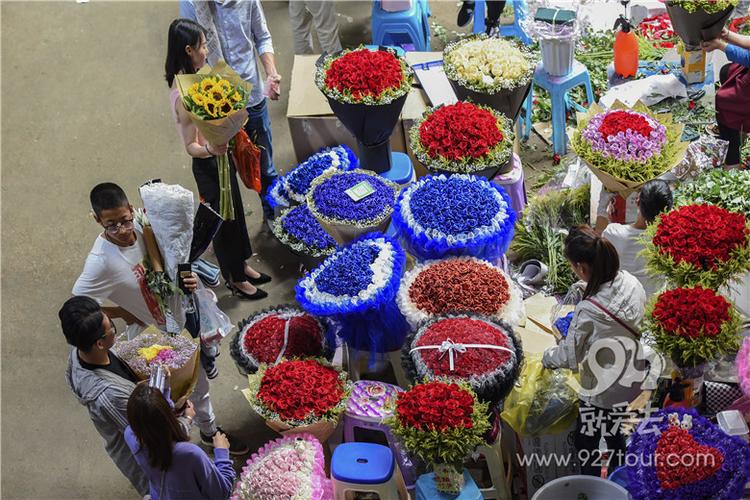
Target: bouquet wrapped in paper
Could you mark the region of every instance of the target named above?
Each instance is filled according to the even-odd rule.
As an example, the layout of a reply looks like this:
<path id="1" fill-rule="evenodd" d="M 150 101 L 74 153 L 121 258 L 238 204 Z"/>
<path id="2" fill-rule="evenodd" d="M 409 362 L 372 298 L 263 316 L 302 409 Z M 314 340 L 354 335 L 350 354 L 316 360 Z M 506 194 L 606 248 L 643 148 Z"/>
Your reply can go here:
<path id="1" fill-rule="evenodd" d="M 394 206 L 400 190 L 399 185 L 370 171 L 357 169 L 348 171 L 330 170 L 313 180 L 307 195 L 307 206 L 312 214 L 326 231 L 340 244 L 348 243 L 363 234 L 375 231 L 385 232 L 389 225 Z"/>
<path id="2" fill-rule="evenodd" d="M 285 435 L 304 433 L 311 434 L 324 443 L 333 432 L 345 408 L 352 389 L 352 383 L 347 380 L 347 374 L 323 359 L 308 358 L 283 361 L 275 365 L 261 365 L 256 374 L 248 376 L 249 388 L 243 389 L 243 393 L 255 412 L 266 420 L 266 424 L 275 431 Z"/>
<path id="3" fill-rule="evenodd" d="M 248 117 L 246 109 L 247 102 L 252 86 L 241 78 L 223 59 L 212 68 L 206 66 L 195 74 L 176 74 L 177 89 L 190 118 L 208 142 L 217 145 L 229 143 L 242 128 Z M 243 216 L 234 213 L 231 195 L 230 172 L 227 153 L 216 157 L 219 171 L 220 197 L 219 213 L 224 220 L 233 220 L 235 216 Z"/>
<path id="4" fill-rule="evenodd" d="M 408 324 L 399 310 L 395 299 L 404 270 L 406 259 L 405 253 L 393 238 L 379 233 L 370 233 L 339 249 L 319 266 L 299 280 L 295 290 L 297 302 L 309 313 L 334 319 L 337 327 L 334 333 L 354 349 L 374 353 L 382 353 L 400 349 L 408 329 Z M 330 342 L 334 346 L 336 340 L 334 335 Z"/>
<path id="5" fill-rule="evenodd" d="M 456 494 L 460 493 L 463 487 L 463 463 L 466 457 L 473 453 L 477 446 L 485 444 L 484 435 L 490 428 L 488 417 L 488 405 L 481 402 L 469 385 L 450 381 L 436 380 L 415 385 L 407 391 L 398 394 L 395 405 L 394 415 L 386 420 L 392 431 L 408 451 L 433 466 L 437 491 Z"/>
<path id="6" fill-rule="evenodd" d="M 243 468 L 230 500 L 280 500 L 284 499 L 329 500 L 333 498 L 331 481 L 326 477 L 324 452 L 321 444 L 312 434 L 299 433 L 292 436 L 287 436 L 268 442 L 252 455 Z"/>
<path id="7" fill-rule="evenodd" d="M 578 113 L 578 126 L 571 139 L 571 145 L 576 153 L 599 179 L 608 191 L 621 194 L 625 197 L 645 183 L 669 171 L 681 162 L 685 156 L 689 143 L 681 141 L 684 125 L 673 122 L 671 114 L 654 114 L 640 101 L 630 108 L 616 100 L 608 111 L 596 104 L 592 104 L 586 113 Z"/>
<path id="8" fill-rule="evenodd" d="M 746 483 L 750 475 L 750 445 L 739 437 L 726 434 L 720 427 L 701 416 L 694 410 L 671 407 L 657 411 L 644 420 L 630 439 L 625 456 L 636 458 L 625 462 L 629 479 L 628 490 L 634 500 L 660 500 L 713 499 L 732 500 L 742 498 Z"/>
<path id="9" fill-rule="evenodd" d="M 512 389 L 519 375 L 524 356 L 521 343 L 508 324 L 477 315 L 452 314 L 439 316 L 424 322 L 408 336 L 402 351 L 402 356 L 404 367 L 412 380 L 427 380 L 448 379 L 467 382 L 476 393 L 480 400 L 489 402 L 494 405 L 502 401 Z"/>
<path id="10" fill-rule="evenodd" d="M 330 171 L 346 171 L 355 169 L 359 166 L 359 161 L 353 151 L 345 145 L 341 145 L 331 148 L 326 148 L 313 155 L 283 176 L 283 185 L 289 199 L 297 203 L 304 203 L 313 181 L 321 175 Z"/>
<path id="11" fill-rule="evenodd" d="M 734 8 L 738 5 L 738 0 L 666 0 L 666 7 L 674 30 L 683 41 L 687 47 L 696 49 L 701 47 L 701 43 L 718 37 L 721 33 Z"/>
<path id="12" fill-rule="evenodd" d="M 442 174 L 422 178 L 402 191 L 394 210 L 393 219 L 399 239 L 407 250 L 419 260 L 439 259 L 451 255 L 467 255 L 494 262 L 504 255 L 513 237 L 516 215 L 509 196 L 504 188 L 483 178 L 461 174 L 446 176 Z"/>
<path id="13" fill-rule="evenodd" d="M 395 50 L 383 46 L 372 49 L 362 46 L 353 50 L 348 49 L 332 54 L 324 54 L 316 63 L 315 83 L 326 97 L 335 115 L 358 141 L 361 167 L 380 173 L 391 169 L 391 158 L 390 137 L 396 124 L 412 84 L 413 72 L 404 59 L 396 54 Z"/>
<path id="14" fill-rule="evenodd" d="M 750 270 L 750 223 L 743 214 L 728 211 L 716 205 L 702 204 L 694 204 L 679 207 L 668 213 L 660 215 L 646 230 L 644 234 L 646 245 L 644 252 L 647 268 L 652 274 L 666 276 L 669 281 L 678 286 L 692 286 L 699 285 L 707 288 L 716 289 L 737 279 Z"/>
<path id="15" fill-rule="evenodd" d="M 192 392 L 196 384 L 200 367 L 198 344 L 184 332 L 179 335 L 165 334 L 152 325 L 132 340 L 125 340 L 116 342 L 112 350 L 121 359 L 129 365 L 139 379 L 148 380 L 153 369 L 160 364 L 169 368 L 171 372 L 170 384 L 171 388 L 171 395 L 176 408 L 182 407 Z"/>
<path id="16" fill-rule="evenodd" d="M 482 34 L 463 38 L 446 46 L 443 52 L 444 66 L 445 73 L 459 100 L 472 102 L 490 107 L 505 115 L 512 121 L 516 119 L 531 86 L 538 59 L 516 40 L 488 37 Z"/>
<path id="17" fill-rule="evenodd" d="M 139 209 L 135 211 L 134 217 L 137 223 L 141 227 L 146 253 L 143 263 L 143 269 L 145 282 L 150 294 L 145 294 L 144 299 L 147 303 L 157 325 L 165 327 L 167 323 L 166 318 L 168 314 L 173 297 L 181 292 L 174 282 L 165 271 L 162 257 L 151 223 L 143 210 Z"/>
<path id="18" fill-rule="evenodd" d="M 323 227 L 319 221 L 310 211 L 306 203 L 283 210 L 273 221 L 272 230 L 278 240 L 297 254 L 315 259 L 325 257 L 333 254 L 337 247 L 337 242 Z"/>
<path id="19" fill-rule="evenodd" d="M 265 198 L 272 210 L 274 210 L 275 217 L 279 215 L 284 208 L 289 208 L 292 203 L 290 197 L 285 188 L 283 176 L 279 176 L 273 183 L 267 192 Z"/>
<path id="20" fill-rule="evenodd" d="M 401 282 L 397 300 L 400 309 L 412 328 L 416 328 L 421 323 L 436 316 L 449 313 L 469 313 L 480 314 L 494 320 L 503 320 L 513 326 L 518 326 L 523 317 L 523 301 L 520 291 L 510 278 L 499 268 L 489 262 L 471 257 L 452 257 L 441 260 L 429 261 L 418 264 L 406 273 Z"/>
<path id="21" fill-rule="evenodd" d="M 479 175 L 490 179 L 499 173 L 506 173 L 512 169 L 513 145 L 514 137 L 512 124 L 508 118 L 491 108 L 467 102 L 460 102 L 453 104 L 427 109 L 422 118 L 416 121 L 409 132 L 411 147 L 417 157 L 424 166 L 432 172 L 449 174 L 458 173 Z"/>
<path id="22" fill-rule="evenodd" d="M 306 313 L 297 306 L 283 305 L 266 309 L 252 315 L 239 323 L 237 333 L 230 344 L 230 353 L 241 372 L 248 374 L 255 373 L 262 364 L 273 365 L 279 363 L 284 358 L 294 358 L 310 356 L 323 357 L 330 360 L 333 356 L 333 351 L 327 342 L 328 331 L 330 327 L 326 321 Z"/>

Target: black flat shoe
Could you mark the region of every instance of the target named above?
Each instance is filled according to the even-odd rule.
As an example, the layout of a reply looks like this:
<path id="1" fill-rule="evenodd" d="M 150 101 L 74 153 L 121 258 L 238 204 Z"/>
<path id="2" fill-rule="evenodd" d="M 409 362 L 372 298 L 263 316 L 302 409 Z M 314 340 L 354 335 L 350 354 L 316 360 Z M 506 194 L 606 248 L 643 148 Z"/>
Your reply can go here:
<path id="1" fill-rule="evenodd" d="M 260 277 L 256 278 L 253 278 L 249 276 L 247 276 L 249 282 L 254 285 L 260 285 L 268 283 L 272 281 L 271 277 L 261 272 L 259 272 Z"/>
<path id="2" fill-rule="evenodd" d="M 260 300 L 266 298 L 268 295 L 268 293 L 261 289 L 257 288 L 255 293 L 249 294 L 243 291 L 238 289 L 228 282 L 226 282 L 225 285 L 231 292 L 233 296 L 237 296 L 242 299 L 251 300 Z"/>
<path id="3" fill-rule="evenodd" d="M 464 1 L 458 13 L 457 20 L 457 24 L 459 27 L 463 27 L 469 24 L 470 21 L 472 21 L 474 12 L 474 1 Z"/>

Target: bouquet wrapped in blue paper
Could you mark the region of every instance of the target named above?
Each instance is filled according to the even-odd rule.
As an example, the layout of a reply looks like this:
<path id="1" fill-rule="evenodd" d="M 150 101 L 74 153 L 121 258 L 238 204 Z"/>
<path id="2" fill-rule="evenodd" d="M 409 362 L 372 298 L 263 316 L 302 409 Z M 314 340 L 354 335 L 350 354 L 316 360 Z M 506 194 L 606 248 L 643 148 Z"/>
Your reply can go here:
<path id="1" fill-rule="evenodd" d="M 359 163 L 357 157 L 350 148 L 345 145 L 341 145 L 331 148 L 326 148 L 313 155 L 283 176 L 283 184 L 288 197 L 292 202 L 303 203 L 314 179 L 327 172 L 338 170 L 345 171 L 357 168 Z"/>
<path id="2" fill-rule="evenodd" d="M 349 171 L 331 170 L 316 178 L 312 183 L 307 195 L 307 203 L 310 211 L 320 222 L 323 228 L 339 243 L 344 244 L 367 232 L 379 231 L 384 232 L 388 228 L 400 187 L 395 183 L 366 170 L 357 169 Z"/>
<path id="3" fill-rule="evenodd" d="M 301 279 L 295 289 L 297 302 L 310 314 L 329 317 L 337 321 L 339 337 L 356 350 L 381 353 L 400 349 L 408 330 L 408 325 L 398 308 L 395 299 L 404 270 L 406 255 L 395 240 L 380 233 L 371 233 L 338 250 L 318 267 Z M 330 339 L 332 346 L 336 339 Z"/>
<path id="4" fill-rule="evenodd" d="M 291 202 L 289 196 L 284 186 L 284 179 L 280 176 L 275 180 L 266 193 L 265 198 L 272 210 L 274 210 L 274 216 L 276 217 L 280 214 L 282 210 L 291 207 Z"/>
<path id="5" fill-rule="evenodd" d="M 455 174 L 450 176 L 441 175 L 424 177 L 403 190 L 394 209 L 393 220 L 400 242 L 408 252 L 421 260 L 438 259 L 448 255 L 467 255 L 494 262 L 504 255 L 513 237 L 516 218 L 510 199 L 504 188 L 479 177 Z"/>
<path id="6" fill-rule="evenodd" d="M 306 203 L 283 210 L 279 216 L 274 219 L 272 226 L 273 233 L 281 243 L 290 248 L 293 252 L 315 258 L 329 256 L 335 251 L 337 245 L 335 240 L 326 232 L 309 210 Z"/>

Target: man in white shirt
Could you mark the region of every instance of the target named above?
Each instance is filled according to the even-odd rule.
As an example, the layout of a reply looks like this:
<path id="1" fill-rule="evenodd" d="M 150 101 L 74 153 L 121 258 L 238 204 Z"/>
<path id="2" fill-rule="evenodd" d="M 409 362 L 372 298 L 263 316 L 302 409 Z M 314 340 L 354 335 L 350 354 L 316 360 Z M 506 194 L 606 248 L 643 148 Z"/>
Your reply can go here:
<path id="1" fill-rule="evenodd" d="M 134 210 L 122 188 L 112 183 L 103 183 L 94 187 L 89 195 L 96 222 L 105 229 L 97 238 L 86 260 L 83 271 L 73 287 L 73 295 L 88 296 L 101 304 L 108 300 L 115 306 L 103 306 L 102 311 L 110 318 L 121 318 L 129 325 L 135 323 L 142 325 L 154 324 L 162 329 L 166 327 L 166 320 L 153 293 L 147 286 L 143 262 L 147 255 L 140 227 L 134 222 Z M 209 395 L 209 385 L 205 369 L 201 366 L 195 389 L 190 399 L 196 412 L 195 422 L 199 426 L 202 443 L 212 447 L 212 437 L 218 429 Z M 230 439 L 230 454 L 241 455 L 248 452 L 248 447 Z M 184 279 L 185 287 L 190 291 L 197 289 L 197 277 Z"/>
<path id="2" fill-rule="evenodd" d="M 646 295 L 649 299 L 663 288 L 665 279 L 652 276 L 647 272 L 645 259 L 638 254 L 645 248 L 640 240 L 647 226 L 652 223 L 660 213 L 668 211 L 672 208 L 672 195 L 669 185 L 663 180 L 652 180 L 643 185 L 637 197 L 638 217 L 635 223 L 627 225 L 616 223 L 611 223 L 604 229 L 602 236 L 611 242 L 617 250 L 620 260 L 621 269 L 626 270 L 638 279 L 646 291 Z"/>

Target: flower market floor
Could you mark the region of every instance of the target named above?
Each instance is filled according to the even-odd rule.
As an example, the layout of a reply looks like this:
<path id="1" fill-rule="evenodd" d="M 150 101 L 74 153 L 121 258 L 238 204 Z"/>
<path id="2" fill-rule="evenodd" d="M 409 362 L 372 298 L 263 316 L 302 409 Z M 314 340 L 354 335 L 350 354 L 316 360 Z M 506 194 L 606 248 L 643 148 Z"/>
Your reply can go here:
<path id="1" fill-rule="evenodd" d="M 167 27 L 178 14 L 177 2 L 174 2 L 2 3 L 2 158 L 2 221 L 2 498 L 61 499 L 137 498 L 133 489 L 110 460 L 86 412 L 67 387 L 64 376 L 68 352 L 56 314 L 67 297 L 99 230 L 89 213 L 88 192 L 94 184 L 111 180 L 123 186 L 138 206 L 137 186 L 155 177 L 196 190 L 190 163 L 179 141 L 168 106 L 168 92 L 163 77 Z M 293 288 L 299 276 L 297 261 L 261 226 L 259 198 L 244 190 L 246 216 L 254 248 L 253 266 L 275 278 L 265 289 L 270 297 L 260 302 L 239 302 L 222 287 L 218 289 L 220 307 L 236 322 L 262 308 L 293 301 Z M 251 412 L 240 390 L 247 384 L 231 360 L 227 340 L 218 361 L 220 376 L 211 383 L 211 396 L 220 426 L 255 449 L 277 435 Z M 265 1 L 264 6 L 274 41 L 278 70 L 283 75 L 281 100 L 270 104 L 276 167 L 283 172 L 294 164 L 286 111 L 293 56 L 287 1 Z M 370 2 L 338 1 L 337 5 L 342 42 L 348 47 L 370 39 Z M 550 169 L 551 153 L 536 136 L 521 151 L 530 187 Z M 456 2 L 432 2 L 433 21 L 451 29 L 455 26 Z M 613 20 L 619 10 L 609 6 L 607 14 Z M 443 47 L 434 36 L 433 51 Z M 240 468 L 245 458 L 234 462 Z"/>

